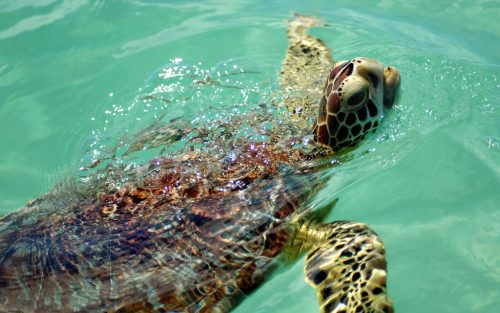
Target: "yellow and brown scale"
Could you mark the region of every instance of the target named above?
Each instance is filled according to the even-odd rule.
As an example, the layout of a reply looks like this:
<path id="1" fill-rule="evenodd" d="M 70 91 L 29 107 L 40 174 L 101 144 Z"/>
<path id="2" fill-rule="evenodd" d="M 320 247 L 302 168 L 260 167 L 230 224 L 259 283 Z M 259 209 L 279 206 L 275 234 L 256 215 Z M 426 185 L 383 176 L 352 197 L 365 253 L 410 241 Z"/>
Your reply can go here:
<path id="1" fill-rule="evenodd" d="M 182 156 L 180 162 L 165 158 L 153 161 L 150 165 L 152 169 L 140 187 L 129 187 L 108 195 L 101 195 L 99 203 L 103 209 L 111 205 L 128 210 L 135 208 L 139 204 L 158 210 L 179 209 L 183 212 L 176 216 L 184 221 L 175 230 L 174 237 L 184 233 L 181 240 L 175 240 L 175 251 L 180 254 L 188 253 L 194 260 L 204 259 L 204 263 L 195 266 L 190 270 L 197 275 L 197 283 L 193 285 L 194 289 L 176 289 L 158 294 L 163 310 L 190 310 L 202 312 L 211 312 L 224 299 L 233 299 L 239 292 L 250 292 L 260 281 L 266 264 L 282 250 L 287 242 L 290 234 L 287 229 L 278 227 L 295 211 L 308 193 L 308 188 L 297 177 L 295 172 L 293 177 L 278 172 L 278 167 L 289 166 L 294 173 L 297 165 L 304 160 L 303 152 L 296 150 L 284 151 L 265 143 L 247 145 L 237 154 L 233 153 L 223 162 L 209 156 L 190 153 Z M 151 305 L 142 301 L 122 307 L 118 312 L 135 312 L 139 309 L 145 312 L 154 311 Z M 275 195 L 276 199 L 261 199 L 266 188 Z M 182 259 L 183 266 L 189 266 L 190 260 Z M 283 184 L 280 191 L 279 184 Z"/>
<path id="2" fill-rule="evenodd" d="M 151 161 L 148 167 L 148 173 L 142 181 L 128 184 L 123 187 L 114 189 L 108 192 L 99 192 L 95 202 L 87 209 L 87 213 L 98 214 L 103 218 L 126 212 L 134 213 L 138 210 L 145 210 L 154 212 L 154 208 L 159 208 L 163 206 L 190 203 L 195 203 L 197 199 L 220 198 L 227 199 L 227 196 L 236 191 L 244 189 L 257 180 L 264 180 L 270 176 L 276 174 L 279 166 L 299 164 L 304 161 L 304 155 L 302 151 L 295 149 L 284 151 L 266 143 L 259 143 L 245 145 L 238 153 L 233 152 L 222 160 L 215 158 L 208 154 L 190 152 L 175 159 L 169 158 L 161 158 Z M 221 217 L 232 212 L 225 212 L 224 208 L 213 208 L 211 213 L 210 208 L 192 207 L 192 212 L 208 218 Z"/>

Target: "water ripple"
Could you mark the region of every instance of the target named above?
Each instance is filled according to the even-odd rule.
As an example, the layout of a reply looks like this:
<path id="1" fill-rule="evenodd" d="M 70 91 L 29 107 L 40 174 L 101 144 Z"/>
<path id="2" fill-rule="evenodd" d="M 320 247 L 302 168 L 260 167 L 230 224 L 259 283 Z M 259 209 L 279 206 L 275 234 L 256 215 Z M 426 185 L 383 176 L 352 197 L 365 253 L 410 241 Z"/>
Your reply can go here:
<path id="1" fill-rule="evenodd" d="M 11 38 L 29 31 L 32 31 L 44 26 L 49 25 L 64 18 L 70 14 L 74 12 L 79 8 L 88 3 L 88 1 L 84 0 L 65 0 L 62 4 L 55 8 L 54 10 L 47 14 L 30 16 L 21 20 L 14 25 L 4 30 L 0 31 L 0 40 Z M 10 9 L 16 8 L 16 7 L 11 6 Z M 46 4 L 50 4 L 49 0 Z"/>

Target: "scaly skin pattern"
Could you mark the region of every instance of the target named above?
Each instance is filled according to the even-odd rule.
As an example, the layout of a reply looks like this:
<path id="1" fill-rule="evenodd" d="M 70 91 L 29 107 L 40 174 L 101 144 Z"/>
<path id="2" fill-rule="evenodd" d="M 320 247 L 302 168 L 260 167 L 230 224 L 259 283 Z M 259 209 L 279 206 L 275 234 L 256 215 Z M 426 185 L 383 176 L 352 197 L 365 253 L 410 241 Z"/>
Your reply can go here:
<path id="1" fill-rule="evenodd" d="M 316 126 L 314 132 L 318 141 L 336 150 L 353 145 L 362 140 L 367 133 L 376 129 L 383 116 L 383 103 L 382 98 L 384 86 L 382 80 L 384 67 L 379 61 L 366 58 L 356 58 L 349 61 L 338 62 L 328 76 L 320 104 L 320 108 Z"/>
<path id="2" fill-rule="evenodd" d="M 302 225 L 299 229 L 299 240 L 295 236 L 295 241 L 301 241 L 302 248 L 308 251 L 305 268 L 306 280 L 317 290 L 321 313 L 337 312 L 342 313 L 360 312 L 371 313 L 390 313 L 394 312 L 392 301 L 388 298 L 386 289 L 387 267 L 384 245 L 376 233 L 366 225 L 361 223 L 345 221 L 336 221 L 331 223 L 317 224 L 311 223 Z"/>

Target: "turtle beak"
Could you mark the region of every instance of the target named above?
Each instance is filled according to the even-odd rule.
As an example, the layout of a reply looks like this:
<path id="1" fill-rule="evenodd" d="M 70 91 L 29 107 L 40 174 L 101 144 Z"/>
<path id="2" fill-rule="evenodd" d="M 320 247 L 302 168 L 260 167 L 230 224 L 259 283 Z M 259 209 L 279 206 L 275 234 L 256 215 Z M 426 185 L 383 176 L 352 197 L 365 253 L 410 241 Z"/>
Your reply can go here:
<path id="1" fill-rule="evenodd" d="M 390 109 L 393 105 L 397 97 L 398 92 L 400 84 L 400 72 L 394 67 L 390 66 L 385 68 L 384 69 L 384 79 L 383 84 L 384 90 L 383 101 L 384 107 L 388 108 Z"/>

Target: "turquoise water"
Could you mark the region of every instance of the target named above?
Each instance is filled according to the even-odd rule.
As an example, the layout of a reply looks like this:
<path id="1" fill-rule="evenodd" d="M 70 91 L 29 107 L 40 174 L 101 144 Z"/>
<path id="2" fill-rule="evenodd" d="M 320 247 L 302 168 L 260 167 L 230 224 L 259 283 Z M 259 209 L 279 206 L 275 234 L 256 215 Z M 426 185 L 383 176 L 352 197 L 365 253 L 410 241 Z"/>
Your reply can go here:
<path id="1" fill-rule="evenodd" d="M 399 103 L 376 134 L 360 145 L 352 160 L 334 168 L 329 184 L 310 204 L 317 205 L 334 197 L 341 199 L 329 219 L 346 219 L 362 221 L 371 225 L 385 240 L 389 262 L 389 291 L 398 312 L 496 312 L 500 304 L 500 126 L 500 96 L 500 4 L 496 1 L 421 1 L 416 4 L 403 1 L 287 1 L 173 1 L 162 3 L 151 1 L 44 1 L 0 1 L 0 214 L 11 212 L 67 177 L 78 175 L 78 168 L 113 153 L 108 148 L 121 141 L 132 142 L 135 133 L 161 117 L 165 121 L 181 115 L 205 120 L 203 112 L 213 106 L 230 111 L 233 106 L 244 107 L 275 101 L 279 68 L 286 48 L 285 21 L 295 11 L 324 18 L 329 26 L 311 31 L 334 49 L 334 57 L 339 60 L 362 55 L 376 58 L 400 68 L 403 81 Z M 303 260 L 282 269 L 237 308 L 236 312 L 317 312 L 315 292 L 303 281 Z M 192 80 L 202 80 L 208 76 L 214 84 L 192 84 Z M 145 95 L 161 97 L 150 101 Z"/>

